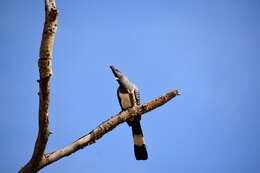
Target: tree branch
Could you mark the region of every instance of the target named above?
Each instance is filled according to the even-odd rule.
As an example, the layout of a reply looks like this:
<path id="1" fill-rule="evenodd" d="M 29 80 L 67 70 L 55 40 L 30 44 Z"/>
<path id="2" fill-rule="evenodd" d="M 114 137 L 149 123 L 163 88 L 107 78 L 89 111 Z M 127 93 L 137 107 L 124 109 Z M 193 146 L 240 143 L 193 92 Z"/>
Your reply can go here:
<path id="1" fill-rule="evenodd" d="M 75 141 L 71 144 L 63 148 L 48 154 L 46 156 L 45 162 L 42 162 L 42 165 L 40 165 L 40 169 L 52 163 L 81 149 L 94 143 L 104 135 L 112 130 L 120 124 L 136 116 L 140 116 L 156 108 L 161 106 L 173 98 L 178 95 L 180 95 L 178 91 L 176 90 L 172 90 L 167 93 L 145 104 L 138 106 L 136 106 L 125 111 L 119 113 L 113 116 L 99 125 L 93 130 L 87 134 L 81 137 Z"/>
<path id="2" fill-rule="evenodd" d="M 52 58 L 53 46 L 56 32 L 57 28 L 57 20 L 58 12 L 56 6 L 55 0 L 45 0 L 45 20 L 40 49 L 40 55 L 38 63 L 40 76 L 39 85 L 39 127 L 37 140 L 36 140 L 33 153 L 31 158 L 27 164 L 19 170 L 19 173 L 35 173 L 44 167 L 52 163 L 81 149 L 94 143 L 104 135 L 112 130 L 120 124 L 136 116 L 140 116 L 164 104 L 179 94 L 177 90 L 172 90 L 164 95 L 157 98 L 145 104 L 139 106 L 135 106 L 125 111 L 119 113 L 113 116 L 99 125 L 93 130 L 87 134 L 78 139 L 71 144 L 63 148 L 48 154 L 45 154 L 45 149 L 48 141 L 48 137 L 50 133 L 48 127 L 48 114 L 50 98 L 50 80 L 52 73 Z"/>
<path id="3" fill-rule="evenodd" d="M 55 0 L 45 0 L 45 20 L 40 49 L 40 55 L 38 63 L 40 76 L 39 85 L 39 127 L 37 141 L 36 139 L 34 150 L 32 156 L 30 160 L 18 173 L 33 173 L 38 171 L 40 165 L 44 162 L 45 158 L 44 152 L 48 141 L 49 132 L 48 127 L 48 113 L 50 97 L 50 80 L 52 73 L 52 59 L 53 45 L 57 28 L 57 20 L 58 12 L 56 7 Z"/>

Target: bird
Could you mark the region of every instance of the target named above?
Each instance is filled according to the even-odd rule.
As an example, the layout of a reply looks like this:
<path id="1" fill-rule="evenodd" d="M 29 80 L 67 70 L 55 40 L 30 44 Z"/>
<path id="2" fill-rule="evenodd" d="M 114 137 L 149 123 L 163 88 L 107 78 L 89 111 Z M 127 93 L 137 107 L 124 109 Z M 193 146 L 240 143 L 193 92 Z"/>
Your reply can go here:
<path id="1" fill-rule="evenodd" d="M 123 111 L 124 111 L 134 106 L 139 105 L 140 105 L 140 94 L 139 90 L 135 84 L 128 80 L 128 79 L 124 74 L 114 67 L 114 66 L 110 65 L 110 67 L 114 75 L 116 81 L 118 82 L 119 86 L 117 90 L 117 95 L 120 106 L 122 110 Z M 127 121 L 127 124 L 132 128 L 132 132 L 134 145 L 134 151 L 136 160 L 146 160 L 148 159 L 148 155 L 145 143 L 141 125 L 140 120 L 141 122 L 141 116 L 139 116 L 131 119 Z"/>

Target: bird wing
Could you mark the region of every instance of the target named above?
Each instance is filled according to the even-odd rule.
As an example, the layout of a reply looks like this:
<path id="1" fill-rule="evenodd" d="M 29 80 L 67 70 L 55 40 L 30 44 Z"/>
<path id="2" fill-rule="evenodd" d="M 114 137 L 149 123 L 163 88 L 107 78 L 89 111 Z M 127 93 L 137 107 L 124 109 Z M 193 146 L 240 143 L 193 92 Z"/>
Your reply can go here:
<path id="1" fill-rule="evenodd" d="M 134 92 L 134 93 L 136 100 L 136 104 L 139 105 L 140 105 L 140 93 L 138 88 L 136 86 Z"/>

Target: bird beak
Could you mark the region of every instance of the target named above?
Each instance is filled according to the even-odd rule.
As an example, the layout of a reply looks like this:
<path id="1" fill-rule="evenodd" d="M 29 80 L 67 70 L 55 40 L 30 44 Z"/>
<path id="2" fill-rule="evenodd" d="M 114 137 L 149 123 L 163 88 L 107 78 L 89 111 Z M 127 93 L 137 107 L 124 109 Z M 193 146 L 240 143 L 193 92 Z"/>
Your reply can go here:
<path id="1" fill-rule="evenodd" d="M 110 67 L 115 77 L 117 77 L 117 69 L 113 66 L 111 65 Z"/>
<path id="2" fill-rule="evenodd" d="M 111 65 L 110 67 L 115 77 L 115 81 L 116 79 L 118 81 L 120 77 L 121 76 L 122 76 L 121 72 L 113 66 Z"/>

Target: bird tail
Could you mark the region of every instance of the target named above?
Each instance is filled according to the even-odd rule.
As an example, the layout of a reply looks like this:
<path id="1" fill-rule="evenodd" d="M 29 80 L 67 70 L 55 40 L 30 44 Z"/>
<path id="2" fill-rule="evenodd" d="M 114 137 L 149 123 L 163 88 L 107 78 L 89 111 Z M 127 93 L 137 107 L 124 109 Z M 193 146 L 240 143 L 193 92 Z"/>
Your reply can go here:
<path id="1" fill-rule="evenodd" d="M 131 123 L 132 129 L 132 131 L 134 143 L 134 151 L 136 159 L 137 160 L 147 160 L 148 158 L 148 154 L 146 148 L 146 146 L 144 142 L 144 139 L 141 126 L 140 121 L 141 120 L 135 120 Z"/>

